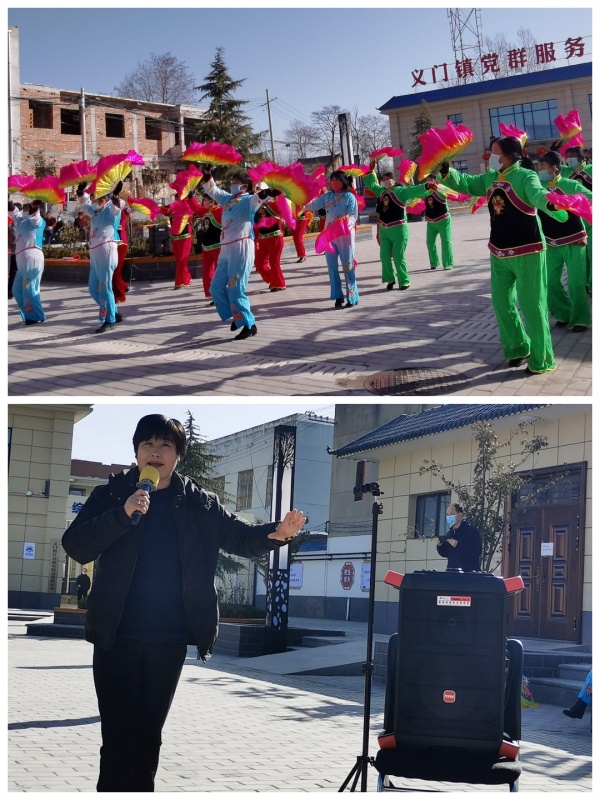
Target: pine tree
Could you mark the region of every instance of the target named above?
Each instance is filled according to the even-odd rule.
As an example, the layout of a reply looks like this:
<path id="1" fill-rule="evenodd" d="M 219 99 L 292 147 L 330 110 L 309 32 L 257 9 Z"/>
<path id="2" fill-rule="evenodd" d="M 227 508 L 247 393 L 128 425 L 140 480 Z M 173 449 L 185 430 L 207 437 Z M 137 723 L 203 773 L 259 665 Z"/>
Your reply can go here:
<path id="1" fill-rule="evenodd" d="M 222 180 L 232 175 L 242 167 L 258 163 L 267 157 L 260 150 L 261 134 L 257 134 L 253 131 L 249 118 L 244 112 L 244 108 L 248 101 L 235 99 L 234 94 L 246 80 L 234 80 L 229 74 L 223 58 L 223 48 L 218 46 L 215 58 L 211 65 L 211 71 L 205 78 L 205 83 L 193 88 L 201 93 L 201 99 L 210 99 L 208 111 L 199 122 L 195 134 L 196 140 L 203 143 L 215 141 L 231 145 L 244 156 L 243 161 L 234 167 L 219 167 L 214 170 L 215 179 Z"/>
<path id="2" fill-rule="evenodd" d="M 410 134 L 413 139 L 409 153 L 409 159 L 415 161 L 421 155 L 422 151 L 421 143 L 417 138 L 418 135 L 422 135 L 428 130 L 436 125 L 431 115 L 430 108 L 426 102 L 422 102 L 419 114 L 414 120 L 415 128 Z"/>

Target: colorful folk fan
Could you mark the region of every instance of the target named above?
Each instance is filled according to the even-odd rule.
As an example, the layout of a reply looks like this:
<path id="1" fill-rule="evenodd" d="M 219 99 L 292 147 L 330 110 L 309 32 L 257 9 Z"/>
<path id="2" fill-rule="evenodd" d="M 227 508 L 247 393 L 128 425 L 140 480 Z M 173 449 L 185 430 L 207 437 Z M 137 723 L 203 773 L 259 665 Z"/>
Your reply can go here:
<path id="1" fill-rule="evenodd" d="M 356 199 L 357 199 L 358 211 L 363 211 L 366 207 L 366 203 L 363 196 L 362 195 L 358 195 Z"/>
<path id="2" fill-rule="evenodd" d="M 526 132 L 519 129 L 513 124 L 507 125 L 501 122 L 499 125 L 499 129 L 501 137 L 511 137 L 516 139 L 521 142 L 521 147 L 524 147 L 528 137 Z"/>
<path id="3" fill-rule="evenodd" d="M 551 192 L 546 194 L 546 199 L 557 208 L 570 212 L 578 216 L 583 218 L 592 225 L 592 207 L 588 198 L 581 194 L 567 195 L 556 192 Z"/>
<path id="4" fill-rule="evenodd" d="M 61 167 L 59 174 L 59 185 L 62 189 L 71 186 L 75 186 L 81 183 L 88 183 L 92 181 L 96 178 L 97 174 L 96 166 L 92 166 L 87 160 L 82 160 Z"/>
<path id="5" fill-rule="evenodd" d="M 99 160 L 95 166 L 96 170 L 96 177 L 92 184 L 87 188 L 89 193 L 101 197 L 112 192 L 119 181 L 123 181 L 129 174 L 133 166 L 143 166 L 145 162 L 143 157 L 134 150 L 130 150 L 125 154 L 115 154 L 103 157 Z"/>
<path id="6" fill-rule="evenodd" d="M 385 148 L 376 149 L 369 154 L 368 159 L 378 161 L 386 157 L 391 158 L 396 157 L 400 157 L 404 155 L 403 149 L 388 147 L 383 147 Z"/>
<path id="7" fill-rule="evenodd" d="M 310 174 L 314 180 L 318 180 L 325 177 L 325 165 L 321 164 L 314 169 Z"/>
<path id="8" fill-rule="evenodd" d="M 185 151 L 182 156 L 183 160 L 212 165 L 215 166 L 229 166 L 240 162 L 243 157 L 233 146 L 214 141 L 206 144 L 202 144 L 197 142 L 192 142 Z"/>
<path id="9" fill-rule="evenodd" d="M 407 209 L 411 214 L 416 215 L 423 213 L 426 209 L 425 202 L 422 198 L 418 198 L 406 204 Z"/>
<path id="10" fill-rule="evenodd" d="M 418 167 L 417 163 L 409 159 L 403 159 L 400 164 L 400 166 L 396 168 L 399 173 L 399 179 L 402 184 L 410 184 Z"/>
<path id="11" fill-rule="evenodd" d="M 473 214 L 480 208 L 487 203 L 487 199 L 486 195 L 481 197 L 472 197 L 469 206 L 470 213 Z"/>
<path id="12" fill-rule="evenodd" d="M 321 187 L 312 177 L 305 174 L 302 165 L 298 162 L 287 167 L 279 166 L 271 162 L 264 162 L 256 167 L 249 169 L 248 173 L 255 183 L 262 181 L 267 183 L 269 187 L 281 190 L 289 200 L 297 205 L 302 206 L 318 195 Z"/>
<path id="13" fill-rule="evenodd" d="M 367 174 L 371 172 L 369 165 L 356 165 L 352 164 L 347 166 L 340 166 L 338 169 L 343 172 L 354 177 L 363 177 Z"/>
<path id="14" fill-rule="evenodd" d="M 321 233 L 319 235 L 315 241 L 315 253 L 322 254 L 325 252 L 335 252 L 331 242 L 342 236 L 346 236 L 350 235 L 350 230 L 347 216 L 336 220 Z"/>
<path id="15" fill-rule="evenodd" d="M 419 178 L 422 180 L 430 174 L 437 172 L 437 167 L 444 162 L 451 160 L 467 146 L 473 139 L 473 134 L 467 127 L 461 124 L 455 125 L 448 119 L 445 128 L 432 128 L 421 135 L 417 135 L 422 147 L 422 155 L 416 159 L 419 166 Z"/>
<path id="16" fill-rule="evenodd" d="M 37 199 L 49 204 L 54 204 L 63 203 L 65 193 L 59 186 L 59 179 L 55 176 L 47 176 L 40 179 L 35 179 L 21 189 L 21 193 L 32 199 Z"/>
<path id="17" fill-rule="evenodd" d="M 16 174 L 8 176 L 8 192 L 11 193 L 22 192 L 25 187 L 29 184 L 36 180 L 34 176 L 29 176 L 23 175 Z"/>
<path id="18" fill-rule="evenodd" d="M 161 210 L 157 203 L 153 200 L 148 198 L 135 198 L 128 195 L 127 202 L 132 211 L 138 212 L 150 217 L 153 222 L 161 213 Z"/>
<path id="19" fill-rule="evenodd" d="M 185 170 L 178 173 L 176 179 L 168 185 L 176 192 L 178 200 L 181 200 L 196 188 L 203 177 L 203 173 L 192 164 Z"/>
<path id="20" fill-rule="evenodd" d="M 566 115 L 558 115 L 553 121 L 557 128 L 559 133 L 561 142 L 565 142 L 582 133 L 582 129 L 579 112 L 575 109 L 573 109 Z"/>
<path id="21" fill-rule="evenodd" d="M 585 141 L 582 134 L 580 133 L 566 141 L 560 149 L 560 153 L 565 159 L 567 155 L 567 151 L 571 148 L 578 147 L 584 147 Z"/>
<path id="22" fill-rule="evenodd" d="M 271 205 L 280 215 L 283 221 L 288 227 L 291 230 L 295 230 L 296 226 L 296 220 L 294 216 L 289 202 L 284 194 L 280 194 Z"/>

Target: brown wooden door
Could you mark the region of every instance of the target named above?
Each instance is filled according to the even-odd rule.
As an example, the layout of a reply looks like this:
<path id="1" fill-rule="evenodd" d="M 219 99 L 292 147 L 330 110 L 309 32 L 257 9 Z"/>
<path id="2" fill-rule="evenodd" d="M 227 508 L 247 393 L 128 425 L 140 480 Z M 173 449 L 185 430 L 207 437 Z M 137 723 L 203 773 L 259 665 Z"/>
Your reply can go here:
<path id="1" fill-rule="evenodd" d="M 584 527 L 581 502 L 559 503 L 555 492 L 545 499 L 552 501 L 547 504 L 525 508 L 517 513 L 511 527 L 508 560 L 508 575 L 522 575 L 526 589 L 515 595 L 512 601 L 512 612 L 508 619 L 510 635 L 579 642 L 582 601 L 583 537 Z M 569 500 L 576 500 L 576 492 L 572 490 Z M 550 545 L 552 550 L 552 555 L 543 555 Z M 575 476 L 571 474 L 571 484 Z M 585 484 L 581 481 L 581 490 Z"/>

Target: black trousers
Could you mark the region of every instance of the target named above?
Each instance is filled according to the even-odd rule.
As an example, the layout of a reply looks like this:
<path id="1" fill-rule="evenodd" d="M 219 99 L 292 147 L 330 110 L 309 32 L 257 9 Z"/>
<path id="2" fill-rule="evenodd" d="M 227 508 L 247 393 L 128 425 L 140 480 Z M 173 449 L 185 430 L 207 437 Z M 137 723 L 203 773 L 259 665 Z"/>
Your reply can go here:
<path id="1" fill-rule="evenodd" d="M 122 639 L 108 652 L 95 645 L 93 660 L 93 673 L 101 721 L 102 745 L 100 752 L 100 772 L 97 788 L 98 792 L 154 791 L 154 780 L 158 765 L 161 743 L 161 733 L 171 705 L 187 652 L 187 645 L 182 643 L 151 644 Z"/>

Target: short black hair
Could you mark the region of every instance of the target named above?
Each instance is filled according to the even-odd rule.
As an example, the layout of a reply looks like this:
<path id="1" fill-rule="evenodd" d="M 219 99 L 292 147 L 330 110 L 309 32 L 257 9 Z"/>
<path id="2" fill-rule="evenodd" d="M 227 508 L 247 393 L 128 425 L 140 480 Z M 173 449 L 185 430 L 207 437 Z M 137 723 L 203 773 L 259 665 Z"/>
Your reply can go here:
<path id="1" fill-rule="evenodd" d="M 561 167 L 561 159 L 559 154 L 554 151 L 549 150 L 539 157 L 539 163 L 544 162 L 554 167 Z"/>
<path id="2" fill-rule="evenodd" d="M 565 152 L 567 156 L 572 152 L 580 161 L 584 160 L 583 151 L 581 147 L 577 146 L 567 147 Z"/>
<path id="3" fill-rule="evenodd" d="M 232 175 L 232 181 L 239 181 L 240 185 L 247 185 L 248 189 L 248 193 L 253 194 L 254 191 L 253 186 L 253 182 L 251 178 L 248 173 L 244 172 L 240 172 Z"/>
<path id="4" fill-rule="evenodd" d="M 492 140 L 491 144 L 497 143 L 499 146 L 503 155 L 507 156 L 515 162 L 521 160 L 523 156 L 521 141 L 514 137 L 508 136 L 504 137 L 499 137 Z"/>
<path id="5" fill-rule="evenodd" d="M 386 172 L 382 175 L 382 179 L 389 179 L 387 178 L 395 179 L 393 172 Z"/>
<path id="6" fill-rule="evenodd" d="M 172 442 L 175 446 L 178 457 L 183 460 L 186 452 L 187 444 L 185 430 L 181 422 L 176 419 L 170 419 L 163 415 L 159 414 L 151 414 L 140 419 L 134 432 L 133 441 L 134 451 L 137 455 L 138 448 L 141 442 L 147 441 L 152 439 L 163 440 Z"/>
<path id="7" fill-rule="evenodd" d="M 452 503 L 452 504 L 455 509 L 457 513 L 464 513 L 464 509 L 463 508 L 460 504 L 456 503 Z"/>
<path id="8" fill-rule="evenodd" d="M 339 180 L 342 184 L 342 191 L 348 191 L 349 184 L 348 181 L 348 177 L 344 171 L 340 170 L 336 170 L 331 173 L 329 177 L 329 181 L 334 180 Z"/>

